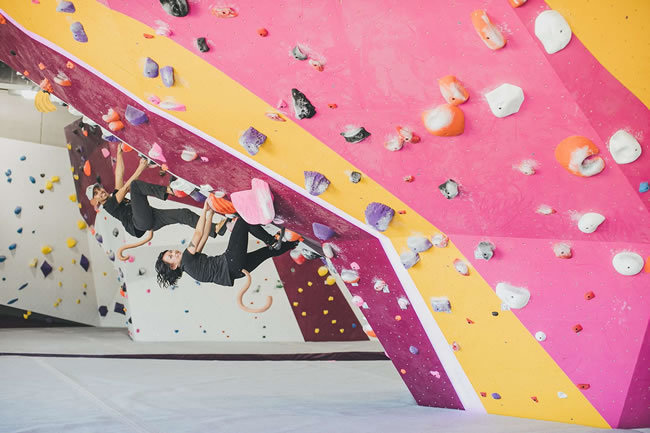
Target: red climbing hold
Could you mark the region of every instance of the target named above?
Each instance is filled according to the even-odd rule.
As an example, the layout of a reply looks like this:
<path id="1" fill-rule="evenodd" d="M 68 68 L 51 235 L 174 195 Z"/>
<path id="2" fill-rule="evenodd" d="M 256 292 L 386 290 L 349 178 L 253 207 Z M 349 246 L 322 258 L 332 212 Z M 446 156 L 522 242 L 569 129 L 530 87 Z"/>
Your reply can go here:
<path id="1" fill-rule="evenodd" d="M 133 150 L 130 146 L 125 143 L 122 143 L 122 151 L 126 153 L 127 152 L 129 152 Z"/>
<path id="2" fill-rule="evenodd" d="M 534 402 L 538 403 L 539 402 L 537 397 L 536 396 L 532 396 L 531 398 Z"/>
<path id="3" fill-rule="evenodd" d="M 592 291 L 588 291 L 584 296 L 586 300 L 590 300 L 594 298 L 595 296 L 594 292 Z"/>
<path id="4" fill-rule="evenodd" d="M 91 168 L 90 161 L 87 160 L 84 165 L 83 167 L 83 171 L 86 176 L 90 176 L 91 174 Z"/>
<path id="5" fill-rule="evenodd" d="M 154 35 L 146 33 L 143 33 L 143 37 L 147 39 L 153 39 L 154 37 Z"/>
<path id="6" fill-rule="evenodd" d="M 466 318 L 467 323 L 470 324 L 474 324 L 475 322 L 468 318 Z"/>
<path id="7" fill-rule="evenodd" d="M 264 37 L 268 36 L 268 30 L 264 28 L 261 28 L 257 30 L 258 35 L 262 37 Z"/>
<path id="8" fill-rule="evenodd" d="M 334 103 L 330 103 L 332 104 L 328 104 L 328 106 L 330 109 L 334 109 L 338 108 L 338 105 Z"/>
<path id="9" fill-rule="evenodd" d="M 585 390 L 590 388 L 590 384 L 578 384 L 579 389 Z"/>
<path id="10" fill-rule="evenodd" d="M 481 397 L 485 397 L 487 396 L 486 392 L 480 392 Z"/>
<path id="11" fill-rule="evenodd" d="M 579 324 L 577 324 L 573 326 L 572 329 L 575 333 L 578 333 L 583 330 L 583 327 Z"/>

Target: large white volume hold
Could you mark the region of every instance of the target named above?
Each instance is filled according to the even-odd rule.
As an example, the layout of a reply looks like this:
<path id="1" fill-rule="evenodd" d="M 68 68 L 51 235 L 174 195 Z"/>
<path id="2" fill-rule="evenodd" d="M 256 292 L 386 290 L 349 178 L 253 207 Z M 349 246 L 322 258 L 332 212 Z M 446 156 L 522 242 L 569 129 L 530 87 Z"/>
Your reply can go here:
<path id="1" fill-rule="evenodd" d="M 578 223 L 578 227 L 581 232 L 586 233 L 593 233 L 605 219 L 603 215 L 596 213 L 590 212 L 585 214 L 579 219 Z"/>
<path id="2" fill-rule="evenodd" d="M 496 287 L 496 294 L 502 301 L 502 309 L 519 309 L 526 306 L 530 298 L 530 292 L 525 288 L 517 287 L 504 282 L 499 282 Z"/>
<path id="3" fill-rule="evenodd" d="M 639 142 L 631 134 L 624 130 L 618 130 L 610 138 L 608 147 L 611 154 L 616 163 L 621 164 L 627 164 L 633 162 L 638 159 L 642 152 Z"/>
<path id="4" fill-rule="evenodd" d="M 524 100 L 524 94 L 522 88 L 511 84 L 505 83 L 495 89 L 485 94 L 485 96 L 492 112 L 497 117 L 502 118 L 518 112 Z"/>
<path id="5" fill-rule="evenodd" d="M 633 252 L 620 252 L 614 256 L 612 262 L 613 266 L 617 272 L 623 275 L 630 276 L 638 274 L 642 270 L 644 265 L 644 261 L 642 257 L 638 254 Z"/>
<path id="6" fill-rule="evenodd" d="M 570 41 L 572 34 L 571 28 L 563 16 L 558 12 L 554 10 L 546 10 L 538 15 L 535 21 L 535 35 L 543 45 L 545 50 L 549 54 L 555 53 L 566 47 Z"/>

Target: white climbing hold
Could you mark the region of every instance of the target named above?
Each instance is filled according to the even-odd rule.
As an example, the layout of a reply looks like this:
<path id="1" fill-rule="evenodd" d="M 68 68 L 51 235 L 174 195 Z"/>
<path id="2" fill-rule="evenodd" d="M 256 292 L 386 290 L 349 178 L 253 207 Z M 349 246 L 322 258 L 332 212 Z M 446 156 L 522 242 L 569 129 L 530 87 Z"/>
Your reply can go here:
<path id="1" fill-rule="evenodd" d="M 181 159 L 187 162 L 188 162 L 192 161 L 198 157 L 198 156 L 197 152 L 191 149 L 184 149 L 181 154 Z"/>
<path id="2" fill-rule="evenodd" d="M 524 94 L 522 88 L 511 84 L 505 83 L 495 89 L 485 94 L 485 96 L 492 112 L 497 117 L 502 118 L 518 112 L 524 100 Z"/>
<path id="3" fill-rule="evenodd" d="M 400 255 L 400 259 L 403 265 L 406 269 L 408 269 L 415 265 L 420 259 L 419 254 L 410 250 L 405 252 Z"/>
<path id="4" fill-rule="evenodd" d="M 632 252 L 620 252 L 613 257 L 612 263 L 615 270 L 619 273 L 626 276 L 632 276 L 638 274 L 643 269 L 644 265 L 644 260 L 639 254 Z"/>
<path id="5" fill-rule="evenodd" d="M 581 216 L 578 222 L 578 227 L 581 232 L 589 234 L 594 232 L 605 219 L 603 215 L 593 212 L 589 212 Z"/>
<path id="6" fill-rule="evenodd" d="M 517 165 L 513 166 L 523 174 L 529 176 L 533 175 L 536 173 L 536 169 L 538 166 L 538 162 L 534 160 L 529 159 L 519 162 Z"/>
<path id="7" fill-rule="evenodd" d="M 389 292 L 387 283 L 383 280 L 379 279 L 375 281 L 374 285 L 374 289 L 379 292 L 383 292 L 387 293 Z"/>
<path id="8" fill-rule="evenodd" d="M 558 398 L 563 399 L 564 399 L 568 398 L 567 394 L 563 392 L 559 391 L 557 394 Z"/>
<path id="9" fill-rule="evenodd" d="M 491 242 L 485 241 L 480 241 L 477 247 L 474 252 L 475 259 L 480 259 L 488 261 L 492 258 L 494 254 L 495 246 Z"/>
<path id="10" fill-rule="evenodd" d="M 467 264 L 463 261 L 459 259 L 455 259 L 453 263 L 454 267 L 458 273 L 465 276 L 469 275 L 469 268 Z"/>
<path id="11" fill-rule="evenodd" d="M 517 287 L 505 282 L 499 282 L 496 287 L 496 294 L 502 301 L 502 310 L 515 309 L 519 309 L 526 306 L 530 298 L 530 292 L 525 288 Z"/>
<path id="12" fill-rule="evenodd" d="M 572 256 L 571 246 L 569 244 L 562 242 L 553 245 L 553 250 L 556 257 L 566 259 L 571 258 Z"/>
<path id="13" fill-rule="evenodd" d="M 545 333 L 541 331 L 537 331 L 539 332 L 536 332 L 535 337 L 538 341 L 542 342 L 546 340 L 546 338 L 547 338 Z"/>
<path id="14" fill-rule="evenodd" d="M 384 146 L 387 150 L 392 151 L 398 151 L 402 149 L 404 140 L 399 136 L 393 136 L 388 139 L 384 144 Z"/>
<path id="15" fill-rule="evenodd" d="M 434 312 L 444 312 L 451 313 L 451 307 L 449 299 L 446 297 L 430 297 L 430 303 Z"/>
<path id="16" fill-rule="evenodd" d="M 406 298 L 402 296 L 403 297 L 398 298 L 397 302 L 398 302 L 399 307 L 403 310 L 406 310 L 410 304 L 409 300 Z"/>
<path id="17" fill-rule="evenodd" d="M 554 10 L 547 10 L 540 13 L 535 20 L 535 27 L 534 31 L 536 36 L 543 45 L 545 50 L 548 54 L 552 54 L 558 52 L 567 46 L 571 39 L 572 33 L 570 26 L 562 15 L 558 12 Z"/>
<path id="18" fill-rule="evenodd" d="M 448 237 L 442 234 L 438 233 L 432 237 L 432 243 L 435 247 L 439 248 L 443 248 L 447 247 L 449 241 Z"/>
<path id="19" fill-rule="evenodd" d="M 417 235 L 416 236 L 412 236 L 407 239 L 407 245 L 409 249 L 417 253 L 426 251 L 434 245 L 425 236 Z"/>
<path id="20" fill-rule="evenodd" d="M 615 132 L 610 138 L 608 147 L 611 154 L 616 163 L 621 164 L 627 164 L 633 162 L 638 159 L 642 152 L 642 148 L 636 138 L 626 131 L 621 129 Z"/>
<path id="21" fill-rule="evenodd" d="M 357 283 L 360 279 L 359 273 L 357 271 L 353 270 L 343 269 L 341 272 L 341 279 L 346 283 Z"/>
<path id="22" fill-rule="evenodd" d="M 546 205 L 542 204 L 537 208 L 536 212 L 543 215 L 550 215 L 556 212 L 551 206 Z"/>

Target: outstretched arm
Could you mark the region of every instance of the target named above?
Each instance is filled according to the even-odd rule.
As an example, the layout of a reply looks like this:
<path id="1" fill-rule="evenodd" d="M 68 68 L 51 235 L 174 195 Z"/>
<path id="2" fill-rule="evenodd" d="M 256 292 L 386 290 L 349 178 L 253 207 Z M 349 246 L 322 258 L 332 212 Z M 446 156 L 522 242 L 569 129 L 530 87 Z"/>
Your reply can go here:
<path id="1" fill-rule="evenodd" d="M 198 221 L 192 238 L 186 250 L 191 254 L 197 253 L 197 247 L 202 239 L 206 220 L 206 216 L 208 208 L 207 199 L 204 205 L 203 211 Z"/>
<path id="2" fill-rule="evenodd" d="M 212 223 L 213 215 L 214 217 L 214 213 L 211 208 L 207 212 L 204 225 L 203 232 L 202 236 L 196 249 L 197 252 L 202 252 L 204 246 L 209 236 Z"/>
<path id="3" fill-rule="evenodd" d="M 146 169 L 148 165 L 148 161 L 146 159 L 142 158 L 139 163 L 138 167 L 134 173 L 127 181 L 127 182 L 120 187 L 115 195 L 115 197 L 118 203 L 121 203 L 129 189 L 132 182 L 137 179 L 142 172 Z"/>
<path id="4" fill-rule="evenodd" d="M 121 144 L 117 146 L 116 164 L 115 169 L 115 189 L 121 189 L 124 184 L 123 180 L 124 170 L 124 164 Z"/>

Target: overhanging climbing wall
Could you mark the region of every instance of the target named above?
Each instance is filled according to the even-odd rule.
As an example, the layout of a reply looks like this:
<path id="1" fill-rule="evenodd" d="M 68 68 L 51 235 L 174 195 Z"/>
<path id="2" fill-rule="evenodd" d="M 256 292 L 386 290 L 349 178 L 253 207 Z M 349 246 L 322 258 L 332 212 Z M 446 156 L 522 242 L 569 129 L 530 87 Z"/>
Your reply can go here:
<path id="1" fill-rule="evenodd" d="M 340 270 L 356 261 L 362 278 L 352 289 L 371 325 L 419 403 L 598 426 L 640 426 L 649 424 L 647 396 L 637 384 L 649 381 L 641 360 L 647 358 L 648 272 L 623 277 L 612 267 L 613 257 L 622 273 L 650 254 L 650 220 L 647 187 L 650 159 L 636 150 L 647 152 L 648 96 L 642 73 L 629 73 L 608 51 L 583 45 L 579 38 L 595 25 L 559 0 L 550 2 L 565 14 L 576 32 L 563 50 L 547 55 L 571 28 L 551 13 L 545 15 L 538 29 L 547 51 L 535 35 L 536 22 L 548 6 L 539 0 L 531 0 L 517 9 L 500 0 L 449 5 L 404 5 L 393 1 L 313 4 L 236 2 L 215 10 L 205 2 L 191 3 L 187 17 L 171 17 L 156 2 L 78 1 L 73 12 L 55 12 L 57 2 L 17 3 L 0 1 L 8 22 L 2 26 L 2 59 L 18 70 L 28 70 L 35 83 L 63 72 L 83 91 L 52 85 L 56 94 L 99 122 L 111 106 L 123 115 L 128 104 L 147 112 L 147 124 L 130 125 L 115 134 L 145 153 L 156 143 L 163 149 L 170 171 L 194 182 L 230 192 L 248 188 L 251 176 L 268 180 L 275 195 L 277 211 L 294 230 L 311 236 L 311 222 L 325 223 L 336 231 Z M 420 119 L 424 111 L 445 103 L 436 80 L 454 73 L 468 90 L 469 100 L 457 108 L 441 107 Z M 383 203 L 398 211 L 384 234 L 360 225 L 369 202 Z M 449 246 L 421 252 L 419 263 L 405 270 L 397 256 L 409 245 L 417 250 L 430 246 L 416 234 L 429 238 L 442 231 L 450 238 Z M 645 2 L 616 2 L 613 9 L 627 16 L 631 30 L 649 17 Z M 304 170 L 320 171 L 332 182 L 322 195 L 312 198 L 303 191 Z M 251 125 L 269 137 L 253 157 L 238 142 L 239 135 Z M 291 92 L 295 87 L 315 106 L 315 116 L 294 121 Z M 169 88 L 151 74 L 147 57 L 163 66 L 173 66 L 175 83 Z M 647 45 L 647 32 L 617 46 L 632 53 Z M 209 160 L 185 163 L 179 154 L 188 147 Z M 404 142 L 394 128 L 407 126 L 423 139 Z M 478 16 L 475 29 L 470 16 L 476 8 L 485 8 L 495 28 Z M 570 140 L 555 149 L 568 136 L 584 136 L 595 144 Z M 350 170 L 364 173 L 359 184 L 348 181 Z M 502 49 L 490 50 L 502 35 L 508 42 Z M 402 262 L 411 266 L 417 257 L 404 253 Z M 372 134 L 360 142 L 364 134 L 346 124 L 364 128 Z M 604 66 L 618 67 L 615 79 Z M 599 215 L 606 220 L 592 232 Z M 599 5 L 592 14 L 603 19 Z M 641 59 L 638 71 L 648 70 Z"/>

